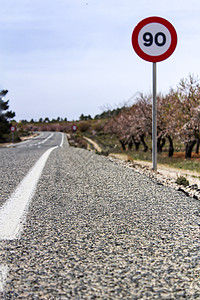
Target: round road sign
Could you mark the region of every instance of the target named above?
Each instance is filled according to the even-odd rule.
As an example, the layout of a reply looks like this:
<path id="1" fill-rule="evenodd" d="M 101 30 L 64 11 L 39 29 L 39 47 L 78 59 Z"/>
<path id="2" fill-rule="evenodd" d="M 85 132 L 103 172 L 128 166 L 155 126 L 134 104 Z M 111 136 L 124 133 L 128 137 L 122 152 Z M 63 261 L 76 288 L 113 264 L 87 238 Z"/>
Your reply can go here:
<path id="1" fill-rule="evenodd" d="M 15 126 L 11 126 L 10 130 L 12 131 L 10 132 L 13 132 L 17 129 L 16 128 Z"/>
<path id="2" fill-rule="evenodd" d="M 177 36 L 176 31 L 171 23 L 165 19 L 158 17 L 149 17 L 139 22 L 133 31 L 132 38 L 132 44 L 135 51 L 141 58 L 147 61 L 152 62 L 157 62 L 162 61 L 168 58 L 174 51 L 176 47 L 177 43 Z"/>
<path id="3" fill-rule="evenodd" d="M 72 131 L 75 132 L 77 131 L 77 126 L 75 125 L 72 126 Z"/>

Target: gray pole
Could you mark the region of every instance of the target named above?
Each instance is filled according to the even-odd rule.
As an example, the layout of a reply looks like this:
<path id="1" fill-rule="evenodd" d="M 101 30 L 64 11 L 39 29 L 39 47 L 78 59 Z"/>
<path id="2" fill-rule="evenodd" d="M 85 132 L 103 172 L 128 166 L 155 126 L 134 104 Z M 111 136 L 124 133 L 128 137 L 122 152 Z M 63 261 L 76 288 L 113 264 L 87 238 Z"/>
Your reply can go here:
<path id="1" fill-rule="evenodd" d="M 157 171 L 157 113 L 156 96 L 156 63 L 153 63 L 153 97 L 152 114 L 152 154 L 153 170 Z"/>

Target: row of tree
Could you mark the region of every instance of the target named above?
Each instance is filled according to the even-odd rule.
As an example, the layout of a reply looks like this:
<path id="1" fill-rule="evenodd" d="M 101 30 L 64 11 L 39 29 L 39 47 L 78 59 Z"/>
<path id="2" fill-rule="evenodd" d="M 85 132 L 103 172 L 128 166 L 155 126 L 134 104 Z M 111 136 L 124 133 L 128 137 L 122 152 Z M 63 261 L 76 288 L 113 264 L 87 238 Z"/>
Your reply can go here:
<path id="1" fill-rule="evenodd" d="M 32 123 L 50 123 L 63 122 L 67 122 L 67 118 L 63 118 L 57 117 L 57 119 L 52 118 L 51 121 L 48 117 L 42 118 L 42 117 L 37 120 L 34 120 L 33 118 L 29 121 L 28 121 L 25 119 L 24 119 L 19 122 L 23 124 Z"/>
<path id="2" fill-rule="evenodd" d="M 194 147 L 196 144 L 196 152 L 199 153 L 200 137 L 200 86 L 198 80 L 191 75 L 187 79 L 182 79 L 176 88 L 172 89 L 165 95 L 159 94 L 157 97 L 157 147 L 158 153 L 161 153 L 166 142 L 167 139 L 169 143 L 169 156 L 173 156 L 174 150 L 173 141 L 175 137 L 185 144 L 185 157 L 190 158 Z M 124 107 L 119 114 L 111 118 L 104 128 L 105 132 L 113 133 L 117 136 L 124 150 L 125 150 L 127 145 L 130 150 L 134 144 L 137 150 L 142 143 L 146 152 L 148 149 L 145 139 L 148 135 L 152 136 L 152 95 L 145 95 L 141 93 L 135 104 L 130 107 Z"/>
<path id="3" fill-rule="evenodd" d="M 100 114 L 94 116 L 96 117 L 92 118 L 91 115 L 87 115 L 81 114 L 79 118 L 80 121 L 96 120 L 101 119 L 105 119 L 109 118 L 113 116 L 116 116 L 121 110 L 121 108 L 117 108 L 112 110 L 110 109 L 104 111 Z M 57 117 L 59 118 L 55 119 L 54 118 L 50 120 L 48 117 L 44 117 L 46 118 L 39 118 L 39 120 L 34 120 L 33 118 L 29 121 L 25 120 L 21 120 L 21 123 L 25 124 L 30 123 L 49 123 L 64 122 L 62 121 L 67 122 L 67 118 L 63 118 Z"/>

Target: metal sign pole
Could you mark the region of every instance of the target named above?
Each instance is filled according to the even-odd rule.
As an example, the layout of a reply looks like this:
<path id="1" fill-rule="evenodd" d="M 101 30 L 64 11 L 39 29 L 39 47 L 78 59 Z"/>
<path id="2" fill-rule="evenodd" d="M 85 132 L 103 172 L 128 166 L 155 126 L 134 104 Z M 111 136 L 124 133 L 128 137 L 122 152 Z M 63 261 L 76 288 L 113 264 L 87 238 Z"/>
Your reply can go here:
<path id="1" fill-rule="evenodd" d="M 133 48 L 138 55 L 143 59 L 150 62 L 153 62 L 153 93 L 152 116 L 152 154 L 153 170 L 157 171 L 157 118 L 156 95 L 156 63 L 164 60 L 168 58 L 174 51 L 176 47 L 177 43 L 177 34 L 175 29 L 171 23 L 165 19 L 159 17 L 153 16 L 144 19 L 137 24 L 133 31 L 132 36 L 132 42 Z"/>
<path id="2" fill-rule="evenodd" d="M 156 64 L 154 61 L 153 66 L 153 97 L 152 114 L 152 156 L 153 166 L 153 170 L 157 171 L 157 113 L 156 96 Z"/>

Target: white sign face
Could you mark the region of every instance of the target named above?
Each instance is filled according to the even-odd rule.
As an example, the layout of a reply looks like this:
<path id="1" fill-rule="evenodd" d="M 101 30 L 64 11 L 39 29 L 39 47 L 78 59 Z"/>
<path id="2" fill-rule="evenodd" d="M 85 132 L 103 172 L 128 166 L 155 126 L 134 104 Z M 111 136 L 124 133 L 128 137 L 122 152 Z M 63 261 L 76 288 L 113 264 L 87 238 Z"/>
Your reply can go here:
<path id="1" fill-rule="evenodd" d="M 164 25 L 157 23 L 150 23 L 143 27 L 140 31 L 138 37 L 138 43 L 141 49 L 145 54 L 153 56 L 158 56 L 164 54 L 169 48 L 171 44 L 171 35 L 169 31 Z"/>
<path id="2" fill-rule="evenodd" d="M 132 44 L 135 51 L 141 58 L 147 61 L 153 62 L 157 62 L 162 61 L 168 58 L 174 51 L 176 47 L 177 43 L 177 35 L 175 30 L 172 24 L 168 21 L 162 18 L 154 16 L 155 17 L 151 17 L 141 20 L 134 29 L 132 36 Z"/>

